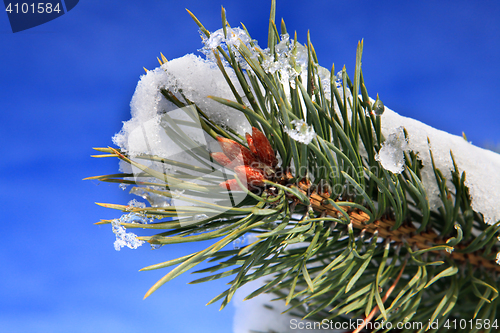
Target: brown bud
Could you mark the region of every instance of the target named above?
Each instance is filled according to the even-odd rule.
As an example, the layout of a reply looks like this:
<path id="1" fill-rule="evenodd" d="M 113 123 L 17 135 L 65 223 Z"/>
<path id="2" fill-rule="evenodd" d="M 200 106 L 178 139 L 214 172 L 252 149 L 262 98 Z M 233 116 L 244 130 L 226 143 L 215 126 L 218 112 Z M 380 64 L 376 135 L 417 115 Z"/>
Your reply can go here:
<path id="1" fill-rule="evenodd" d="M 255 148 L 252 136 L 248 133 L 245 134 L 248 145 L 249 148 L 252 153 L 257 156 L 258 154 L 256 148 Z"/>
<path id="2" fill-rule="evenodd" d="M 263 179 L 264 181 L 265 177 L 262 170 L 248 166 L 238 166 L 234 168 L 235 173 L 242 183 L 246 183 L 248 188 L 251 188 L 251 185 L 258 186 L 263 186 L 264 184 Z"/>
<path id="3" fill-rule="evenodd" d="M 228 166 L 230 163 L 231 165 L 231 160 L 222 152 L 216 152 L 210 154 L 213 159 L 218 163 L 223 166 Z"/>
<path id="4" fill-rule="evenodd" d="M 253 156 L 251 151 L 247 148 L 238 143 L 233 140 L 219 136 L 217 139 L 222 149 L 226 156 L 230 159 L 233 166 L 240 165 L 250 165 L 253 163 L 258 162 L 256 158 Z"/>
<path id="5" fill-rule="evenodd" d="M 265 135 L 258 129 L 252 126 L 252 132 L 253 144 L 257 151 L 257 155 L 260 160 L 261 161 L 269 166 L 274 167 L 276 166 L 278 162 L 275 155 L 274 151 L 269 141 Z"/>
<path id="6" fill-rule="evenodd" d="M 220 183 L 219 186 L 225 189 L 233 191 L 243 191 L 243 190 L 239 185 L 236 179 L 231 179 Z"/>

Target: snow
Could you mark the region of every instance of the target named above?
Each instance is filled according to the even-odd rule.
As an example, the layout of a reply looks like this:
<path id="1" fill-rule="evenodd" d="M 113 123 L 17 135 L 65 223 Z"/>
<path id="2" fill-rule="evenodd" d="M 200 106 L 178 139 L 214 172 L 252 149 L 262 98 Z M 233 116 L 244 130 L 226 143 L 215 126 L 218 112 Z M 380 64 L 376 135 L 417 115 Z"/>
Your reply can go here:
<path id="1" fill-rule="evenodd" d="M 500 180 L 500 154 L 477 147 L 466 141 L 463 137 L 451 134 L 434 128 L 416 120 L 402 116 L 386 107 L 381 119 L 382 132 L 388 141 L 395 128 L 404 127 L 408 133 L 408 145 L 401 145 L 398 155 L 404 148 L 416 152 L 424 167 L 422 171 L 422 181 L 427 193 L 430 206 L 433 210 L 442 205 L 439 196 L 439 190 L 432 167 L 431 156 L 429 150 L 432 151 L 436 167 L 447 177 L 447 185 L 453 190 L 451 172 L 454 168 L 450 153 L 452 151 L 456 163 L 460 172 L 466 172 L 466 179 L 465 184 L 468 188 L 472 201 L 472 208 L 483 215 L 486 223 L 493 224 L 500 220 Z M 429 146 L 427 139 L 431 142 Z"/>
<path id="2" fill-rule="evenodd" d="M 266 72 L 272 74 L 279 72 L 280 81 L 284 86 L 288 87 L 288 84 L 295 88 L 295 78 L 303 73 L 303 72 L 307 67 L 308 56 L 306 48 L 299 43 L 295 44 L 294 41 L 290 41 L 288 33 L 281 36 L 281 41 L 275 46 L 276 57 L 272 55 L 269 49 L 264 50 L 264 59 L 262 66 Z M 295 59 L 295 67 L 289 60 L 293 58 Z M 295 53 L 295 57 L 293 54 L 295 48 Z"/>
<path id="3" fill-rule="evenodd" d="M 127 232 L 125 227 L 120 224 L 123 223 L 140 223 L 145 224 L 151 222 L 145 215 L 134 212 L 124 214 L 118 219 L 111 220 L 112 230 L 116 237 L 114 244 L 115 251 L 120 251 L 122 247 L 127 247 L 131 249 L 136 249 L 140 246 L 144 244 L 144 241 L 137 239 L 137 235 L 133 233 Z M 129 201 L 128 206 L 131 208 L 145 208 L 146 204 L 133 199 L 134 200 Z"/>
<path id="4" fill-rule="evenodd" d="M 163 157 L 170 156 L 169 148 L 163 144 L 166 137 L 165 132 L 161 125 L 162 115 L 178 108 L 163 97 L 159 88 L 163 88 L 177 93 L 181 92 L 191 101 L 197 105 L 214 121 L 224 127 L 231 127 L 243 136 L 246 132 L 251 132 L 251 127 L 243 114 L 235 112 L 230 108 L 206 97 L 210 95 L 234 100 L 234 96 L 224 77 L 213 62 L 201 58 L 192 54 L 188 54 L 180 58 L 174 59 L 153 70 L 149 71 L 141 77 L 131 101 L 131 111 L 132 119 L 124 123 L 122 130 L 113 137 L 113 142 L 123 150 L 134 156 L 144 153 L 149 153 Z M 226 68 L 228 75 L 236 87 L 238 87 L 236 76 L 231 68 Z M 239 95 L 244 95 L 240 88 Z"/>
<path id="5" fill-rule="evenodd" d="M 161 88 L 171 91 L 182 101 L 181 94 L 201 108 L 210 119 L 222 127 L 229 127 L 235 130 L 241 135 L 251 131 L 251 127 L 244 115 L 236 112 L 231 108 L 207 98 L 210 95 L 234 100 L 234 95 L 221 72 L 213 62 L 201 58 L 191 53 L 180 58 L 172 60 L 142 76 L 137 86 L 130 105 L 132 118 L 124 124 L 122 130 L 113 137 L 113 142 L 129 155 L 132 160 L 157 171 L 182 172 L 193 174 L 192 170 L 184 170 L 180 167 L 175 168 L 164 163 L 154 162 L 139 158 L 143 154 L 153 155 L 197 166 L 206 167 L 190 155 L 186 150 L 201 148 L 207 151 L 221 150 L 216 141 L 204 133 L 196 114 L 192 107 L 179 108 L 168 101 L 161 93 Z M 154 206 L 191 206 L 195 204 L 175 197 L 170 199 L 133 190 L 133 193 L 145 198 Z M 192 140 L 187 147 L 176 142 L 168 134 L 172 129 L 172 122 L 177 122 L 178 127 Z M 237 203 L 244 198 L 244 193 L 230 196 L 228 191 L 226 196 L 222 195 L 207 201 L 232 207 L 231 202 Z M 122 161 L 120 165 L 120 171 L 140 175 L 141 170 Z M 177 180 L 167 176 L 165 180 L 176 193 L 183 194 L 182 189 L 175 186 Z M 205 179 L 209 178 L 210 174 L 197 173 L 198 178 L 190 181 L 202 185 L 207 184 Z M 239 86 L 234 71 L 230 68 L 226 68 L 226 72 L 237 88 Z M 219 171 L 219 165 L 211 165 L 215 173 Z M 240 88 L 238 95 L 243 96 L 243 92 Z M 150 188 L 160 190 L 160 186 Z M 203 199 L 196 197 L 191 197 L 191 199 Z M 152 178 L 150 181 L 159 181 Z"/>
<path id="6" fill-rule="evenodd" d="M 140 202 L 135 199 L 134 199 L 130 201 L 129 201 L 127 205 L 128 206 L 132 208 L 145 208 L 146 206 L 147 205 L 143 202 Z"/>
<path id="7" fill-rule="evenodd" d="M 150 203 L 151 207 L 169 207 L 171 202 L 167 197 L 160 195 L 155 193 L 149 192 L 143 187 L 133 187 L 130 191 L 129 193 L 132 194 L 139 196 L 146 200 Z M 154 189 L 156 188 L 152 188 L 150 189 Z"/>
<path id="8" fill-rule="evenodd" d="M 122 247 L 128 246 L 131 249 L 136 249 L 140 246 L 143 245 L 144 241 L 138 240 L 136 235 L 133 233 L 126 232 L 126 228 L 120 225 L 120 220 L 112 220 L 112 228 L 113 232 L 116 236 L 116 239 L 114 243 L 114 247 L 116 251 L 120 251 Z"/>
<path id="9" fill-rule="evenodd" d="M 212 62 L 216 64 L 216 59 L 213 53 L 213 51 L 220 47 L 227 53 L 228 47 L 237 48 L 242 42 L 248 49 L 252 49 L 250 44 L 252 41 L 243 29 L 239 28 L 233 28 L 227 27 L 226 29 L 227 37 L 225 37 L 224 32 L 222 28 L 216 31 L 211 33 L 209 39 L 202 33 L 202 38 L 204 46 L 200 51 Z M 242 56 L 237 52 L 235 52 L 236 59 L 242 68 L 243 69 L 248 69 L 250 68 Z M 226 68 L 229 66 L 222 56 L 221 59 Z"/>
<path id="10" fill-rule="evenodd" d="M 404 152 L 408 150 L 408 144 L 403 131 L 403 127 L 399 126 L 394 132 L 389 135 L 382 145 L 382 147 L 379 152 L 376 156 L 375 159 L 380 162 L 383 168 L 387 170 L 397 174 L 401 173 L 404 169 L 405 164 L 404 156 Z"/>

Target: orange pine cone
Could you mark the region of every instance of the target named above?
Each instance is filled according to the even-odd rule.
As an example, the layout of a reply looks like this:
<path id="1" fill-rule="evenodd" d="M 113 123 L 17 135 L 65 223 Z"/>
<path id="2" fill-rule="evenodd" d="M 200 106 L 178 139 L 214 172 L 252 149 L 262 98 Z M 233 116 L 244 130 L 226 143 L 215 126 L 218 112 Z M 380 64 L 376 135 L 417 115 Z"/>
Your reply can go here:
<path id="1" fill-rule="evenodd" d="M 233 191 L 243 191 L 243 190 L 239 185 L 236 179 L 231 179 L 220 183 L 219 186 L 225 189 Z"/>
<path id="2" fill-rule="evenodd" d="M 222 152 L 216 152 L 210 154 L 213 159 L 221 165 L 223 166 L 227 166 L 231 164 L 231 160 Z"/>
<path id="3" fill-rule="evenodd" d="M 252 188 L 252 186 L 263 186 L 265 177 L 262 170 L 245 165 L 246 166 L 238 166 L 234 168 L 235 173 L 242 183 L 246 183 L 248 188 Z"/>
<path id="4" fill-rule="evenodd" d="M 276 166 L 278 162 L 276 156 L 272 147 L 269 141 L 265 135 L 258 129 L 252 126 L 252 134 L 253 144 L 256 149 L 258 158 L 264 163 L 272 167 Z"/>
<path id="5" fill-rule="evenodd" d="M 253 154 L 257 156 L 258 154 L 256 148 L 255 148 L 252 136 L 248 133 L 245 134 L 248 145 L 250 150 Z"/>
<path id="6" fill-rule="evenodd" d="M 236 142 L 233 140 L 219 136 L 217 139 L 218 142 L 226 156 L 230 159 L 233 165 L 252 165 L 252 163 L 258 163 L 258 162 L 249 149 Z"/>

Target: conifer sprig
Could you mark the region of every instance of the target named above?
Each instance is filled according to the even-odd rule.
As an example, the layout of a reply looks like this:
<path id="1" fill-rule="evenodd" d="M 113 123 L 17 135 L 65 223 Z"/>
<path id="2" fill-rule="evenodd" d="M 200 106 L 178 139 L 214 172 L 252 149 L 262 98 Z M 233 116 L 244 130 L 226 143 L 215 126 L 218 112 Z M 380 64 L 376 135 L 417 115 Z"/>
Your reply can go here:
<path id="1" fill-rule="evenodd" d="M 244 114 L 251 125 L 264 136 L 280 162 L 276 165 L 259 155 L 252 142 L 256 135 L 243 137 L 233 130 L 221 127 L 180 92 L 161 90 L 164 98 L 198 119 L 204 131 L 219 142 L 234 142 L 258 163 L 259 182 L 255 187 L 244 186 L 253 182 L 248 163 L 242 160 L 235 168 L 236 177 L 228 179 L 226 173 L 213 171 L 214 160 L 224 165 L 223 157 L 199 148 L 188 149 L 200 167 L 149 155 L 141 155 L 140 160 L 157 162 L 195 172 L 211 171 L 206 184 L 201 185 L 184 171 L 158 172 L 115 148 L 96 148 L 101 154 L 94 157 L 116 157 L 141 171 L 134 174 L 127 173 L 90 177 L 101 181 L 135 185 L 147 194 L 185 200 L 191 205 L 171 207 L 137 207 L 109 204 L 103 206 L 160 220 L 149 224 L 121 223 L 125 227 L 165 230 L 159 234 L 138 238 L 154 245 L 213 240 L 213 244 L 205 249 L 176 259 L 143 268 L 149 270 L 176 266 L 147 292 L 145 298 L 165 283 L 208 260 L 214 265 L 194 272 L 205 275 L 191 283 L 199 283 L 232 276 L 229 288 L 211 300 L 208 304 L 222 300 L 221 309 L 229 303 L 237 289 L 249 282 L 264 278 L 264 285 L 250 294 L 247 299 L 271 292 L 291 306 L 287 311 L 308 319 L 345 321 L 351 318 L 365 318 L 365 324 L 371 321 L 422 322 L 424 332 L 429 322 L 439 319 L 440 328 L 428 331 L 441 331 L 447 318 L 490 320 L 493 325 L 500 302 L 498 298 L 498 267 L 495 263 L 500 222 L 490 226 L 472 208 L 464 173 L 455 165 L 452 175 L 454 192 L 446 183 L 445 171 L 433 167 L 443 206 L 432 211 L 421 178 L 422 164 L 414 152 L 405 152 L 405 170 L 398 175 L 385 170 L 376 157 L 385 139 L 381 131 L 381 114 L 384 108 L 381 99 L 371 100 L 364 82 L 361 64 L 363 41 L 358 43 L 352 82 L 344 67 L 337 77 L 333 64 L 328 81 L 321 79 L 325 69 L 319 65 L 309 34 L 306 47 L 308 57 L 306 81 L 298 76 L 286 82 L 280 72 L 266 71 L 266 55 L 255 44 L 220 47 L 213 51 L 218 66 L 234 94 L 234 101 L 210 95 L 213 100 Z M 282 20 L 280 35 L 275 24 L 275 4 L 273 0 L 269 24 L 268 51 L 272 59 L 279 59 L 277 45 L 286 42 L 296 56 L 300 43 L 286 39 L 287 28 Z M 226 188 L 248 194 L 244 200 L 230 207 L 202 200 L 223 195 Z M 197 147 L 172 119 L 167 135 L 188 148 Z M 228 245 L 249 234 L 252 242 L 239 249 L 227 249 Z M 237 76 L 237 82 L 230 81 L 223 61 L 227 62 Z M 194 15 L 188 11 L 204 35 L 209 39 L 210 33 Z M 222 8 L 222 26 L 227 37 L 229 24 Z M 292 69 L 298 69 L 293 55 L 289 60 Z M 234 160 L 230 152 L 224 150 L 226 158 Z M 495 331 L 494 326 L 481 331 Z M 241 58 L 248 67 L 243 68 Z"/>

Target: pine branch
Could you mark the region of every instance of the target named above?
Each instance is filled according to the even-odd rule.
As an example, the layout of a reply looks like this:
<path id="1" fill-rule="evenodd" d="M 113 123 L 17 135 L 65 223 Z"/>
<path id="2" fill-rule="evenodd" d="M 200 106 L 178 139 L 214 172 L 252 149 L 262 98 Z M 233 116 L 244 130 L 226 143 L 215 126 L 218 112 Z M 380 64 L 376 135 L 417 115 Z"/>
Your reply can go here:
<path id="1" fill-rule="evenodd" d="M 209 304 L 221 301 L 221 308 L 226 306 L 240 287 L 253 281 L 264 281 L 247 299 L 272 292 L 289 306 L 287 311 L 312 320 L 332 319 L 340 322 L 353 318 L 364 318 L 363 327 L 377 321 L 433 323 L 438 318 L 441 326 L 436 329 L 429 326 L 421 330 L 440 331 L 448 318 L 494 320 L 499 307 L 497 254 L 500 250 L 498 239 L 500 223 L 486 223 L 484 214 L 474 209 L 465 173 L 450 151 L 453 169 L 440 169 L 430 147 L 430 164 L 423 165 L 423 151 L 407 150 L 408 128 L 384 137 L 382 117 L 386 109 L 379 97 L 370 100 L 361 66 L 363 41 L 358 42 L 353 82 L 344 68 L 337 74 L 320 66 L 309 34 L 306 46 L 290 39 L 283 20 L 280 35 L 275 24 L 275 4 L 273 0 L 269 24 L 268 49 L 261 49 L 245 29 L 231 28 L 222 9 L 223 28 L 211 34 L 190 11 L 204 38 L 204 52 L 227 84 L 226 97 L 214 93 L 204 100 L 176 85 L 170 86 L 160 79 L 157 98 L 173 107 L 173 111 L 157 110 L 152 122 L 140 128 L 146 142 L 150 133 L 167 138 L 169 145 L 138 152 L 126 145 L 120 148 L 96 148 L 101 154 L 93 157 L 116 157 L 130 167 L 125 172 L 86 178 L 134 186 L 131 191 L 149 202 L 149 206 L 133 201 L 127 205 L 99 204 L 125 213 L 118 219 L 101 221 L 97 224 L 110 223 L 117 237 L 115 247 L 126 246 L 134 248 L 146 241 L 155 248 L 168 244 L 212 240 L 213 244 L 203 250 L 141 269 L 150 270 L 176 266 L 147 292 L 145 298 L 167 282 L 204 262 L 216 262 L 213 266 L 196 271 L 206 275 L 192 282 L 196 284 L 234 275 L 228 289 L 211 300 Z M 176 64 L 161 55 L 160 70 L 147 71 L 146 79 L 157 75 L 172 75 L 167 69 Z M 156 235 L 137 237 L 124 229 L 163 230 Z M 431 178 L 442 205 L 437 208 L 431 205 Z M 241 242 L 241 237 L 252 238 L 247 245 L 229 250 L 227 245 Z M 233 117 L 247 123 L 246 133 L 233 121 Z M 171 157 L 166 151 L 177 149 L 184 154 Z M 392 149 L 394 155 L 390 165 L 384 155 Z"/>
<path id="2" fill-rule="evenodd" d="M 391 240 L 394 244 L 414 246 L 419 250 L 427 250 L 434 253 L 448 256 L 457 261 L 469 263 L 474 266 L 485 268 L 494 271 L 500 272 L 500 266 L 481 256 L 483 249 L 467 253 L 467 249 L 472 248 L 471 244 L 462 244 L 455 252 L 453 246 L 446 245 L 452 240 L 445 241 L 442 236 L 431 230 L 419 233 L 415 227 L 409 222 L 407 226 L 402 226 L 394 230 L 395 221 L 390 219 L 382 219 L 370 223 L 371 217 L 366 213 L 358 208 L 352 209 L 346 208 L 341 209 L 348 214 L 350 222 L 354 228 L 359 229 L 366 233 L 375 234 L 384 239 Z M 303 194 L 308 196 L 311 205 L 315 211 L 326 213 L 326 215 L 337 217 L 343 214 L 331 204 L 329 196 L 313 193 L 308 195 L 308 189 L 305 185 L 300 189 Z M 500 222 L 495 225 L 495 234 L 500 228 Z M 458 224 L 454 227 L 462 232 Z"/>

